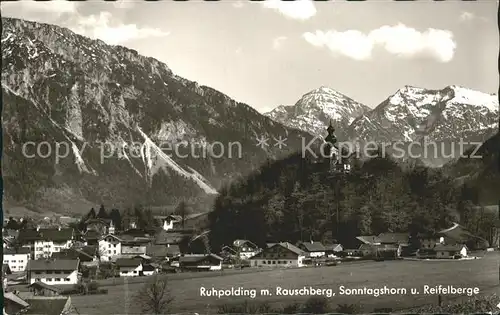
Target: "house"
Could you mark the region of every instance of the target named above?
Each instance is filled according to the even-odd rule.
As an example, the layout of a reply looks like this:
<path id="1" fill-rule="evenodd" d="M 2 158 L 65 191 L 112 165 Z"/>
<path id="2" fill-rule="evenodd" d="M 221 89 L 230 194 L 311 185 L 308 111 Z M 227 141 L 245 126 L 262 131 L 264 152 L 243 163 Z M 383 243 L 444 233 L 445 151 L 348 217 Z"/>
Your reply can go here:
<path id="1" fill-rule="evenodd" d="M 22 314 L 34 315 L 38 315 L 42 314 L 47 315 L 68 315 L 79 314 L 76 309 L 72 305 L 70 297 L 62 296 L 56 296 L 52 297 L 33 297 L 25 301 L 29 304 L 29 308 Z"/>
<path id="2" fill-rule="evenodd" d="M 142 260 L 137 258 L 120 258 L 118 259 L 117 259 L 115 264 L 119 271 L 120 278 L 121 277 L 132 277 L 143 276 L 143 267 Z"/>
<path id="3" fill-rule="evenodd" d="M 315 258 L 324 257 L 326 254 L 327 249 L 326 248 L 321 242 L 317 242 L 311 241 L 309 242 L 302 242 L 298 244 L 298 247 L 302 250 L 307 253 L 307 255 L 311 258 Z"/>
<path id="4" fill-rule="evenodd" d="M 46 284 L 46 283 L 39 281 L 38 281 L 29 285 L 28 287 L 32 293 L 36 296 L 59 296 L 61 293 L 61 289 L 60 289 L 55 286 Z"/>
<path id="5" fill-rule="evenodd" d="M 182 216 L 178 215 L 174 215 L 172 214 L 167 216 L 162 220 L 163 222 L 162 226 L 165 231 L 174 230 L 174 224 L 176 228 L 179 223 L 182 223 Z"/>
<path id="6" fill-rule="evenodd" d="M 4 292 L 7 288 L 8 282 L 8 278 L 7 276 L 12 274 L 12 273 L 8 264 L 3 264 L 2 267 L 2 280 Z"/>
<path id="7" fill-rule="evenodd" d="M 32 284 L 37 281 L 45 282 L 45 283 L 53 285 L 62 284 L 74 284 L 78 283 L 79 275 L 78 271 L 79 267 L 79 260 L 64 260 L 30 260 L 27 267 L 27 277 L 28 283 Z"/>
<path id="8" fill-rule="evenodd" d="M 248 240 L 244 240 L 238 239 L 233 242 L 233 247 L 238 254 L 241 259 L 248 259 L 257 254 L 260 250 L 258 246 L 252 242 Z"/>
<path id="9" fill-rule="evenodd" d="M 4 292 L 3 297 L 3 314 L 19 314 L 23 312 L 23 310 L 26 310 L 29 306 L 28 302 L 22 299 L 18 296 L 15 294 L 11 292 Z"/>
<path id="10" fill-rule="evenodd" d="M 437 257 L 437 252 L 436 254 L 435 245 L 434 247 L 428 248 L 429 247 L 424 247 L 417 250 L 416 257 L 422 259 L 433 259 Z"/>
<path id="11" fill-rule="evenodd" d="M 146 276 L 151 276 L 158 272 L 158 268 L 157 268 L 152 264 L 143 264 L 143 275 Z"/>
<path id="12" fill-rule="evenodd" d="M 468 249 L 466 245 L 454 244 L 456 245 L 446 245 L 438 244 L 434 249 L 436 253 L 436 258 L 440 259 L 441 258 L 460 258 L 467 257 L 468 255 Z"/>
<path id="13" fill-rule="evenodd" d="M 193 271 L 213 271 L 222 269 L 222 263 L 223 259 L 219 256 L 214 254 L 191 254 L 187 255 L 179 256 L 179 266 L 181 269 Z"/>
<path id="14" fill-rule="evenodd" d="M 31 249 L 30 254 L 35 260 L 38 259 L 48 258 L 55 252 L 59 252 L 60 250 L 70 248 L 75 240 L 75 233 L 73 228 L 52 228 L 42 229 L 38 227 L 35 229 L 24 229 L 19 231 L 19 242 L 23 245 Z"/>
<path id="15" fill-rule="evenodd" d="M 408 245 L 409 241 L 409 234 L 407 233 L 380 233 L 377 237 L 378 242 L 381 244 L 391 244 Z"/>
<path id="16" fill-rule="evenodd" d="M 330 251 L 334 253 L 339 253 L 343 251 L 344 249 L 342 245 L 340 244 L 333 244 L 327 247 L 328 251 Z"/>
<path id="17" fill-rule="evenodd" d="M 377 236 L 372 235 L 369 235 L 365 236 L 358 236 L 352 241 L 348 243 L 349 248 L 360 248 L 361 245 L 366 244 L 372 245 L 376 245 L 380 244 L 380 241 Z"/>
<path id="18" fill-rule="evenodd" d="M 101 261 L 111 261 L 114 256 L 119 256 L 121 253 L 122 240 L 118 236 L 110 234 L 102 236 L 98 243 L 98 248 L 99 254 Z"/>
<path id="19" fill-rule="evenodd" d="M 3 254 L 3 263 L 8 265 L 12 272 L 18 272 L 25 271 L 28 262 L 30 258 L 30 248 L 20 248 L 16 250 L 14 249 L 4 249 Z"/>
<path id="20" fill-rule="evenodd" d="M 375 255 L 376 251 L 376 245 L 372 244 L 363 244 L 359 247 L 358 251 L 362 254 L 360 255 L 364 257 L 371 256 Z"/>
<path id="21" fill-rule="evenodd" d="M 181 255 L 181 251 L 179 245 L 169 245 L 167 248 L 167 258 L 170 259 L 174 257 L 177 257 Z"/>
<path id="22" fill-rule="evenodd" d="M 158 245 L 154 244 L 156 245 L 148 245 L 146 248 L 146 255 L 150 256 L 154 261 L 159 261 L 168 260 L 172 258 L 180 255 L 180 250 L 178 245 L 169 245 L 171 246 Z"/>
<path id="23" fill-rule="evenodd" d="M 132 232 L 129 234 L 122 234 L 118 235 L 108 234 L 103 236 L 99 241 L 99 252 L 101 261 L 111 261 L 115 260 L 120 257 L 128 257 L 130 258 L 135 256 L 140 255 L 146 254 L 146 248 L 152 240 L 149 237 L 143 234 L 139 236 L 134 236 Z"/>
<path id="24" fill-rule="evenodd" d="M 221 257 L 226 260 L 234 257 L 239 257 L 238 253 L 237 252 L 232 246 L 226 246 L 228 245 L 221 247 Z"/>
<path id="25" fill-rule="evenodd" d="M 261 252 L 254 256 L 250 258 L 251 266 L 260 267 L 301 267 L 305 265 L 304 261 L 306 254 L 303 250 L 287 242 L 280 243 L 276 243 L 265 249 Z"/>
<path id="26" fill-rule="evenodd" d="M 154 244 L 159 245 L 163 245 L 167 246 L 172 245 L 180 245 L 183 240 L 188 238 L 190 234 L 186 234 L 181 232 L 172 232 L 170 231 L 168 232 L 162 229 L 155 234 L 154 240 Z"/>
<path id="27" fill-rule="evenodd" d="M 121 255 L 128 255 L 132 256 L 146 254 L 146 247 L 151 241 L 149 237 L 143 236 L 133 236 L 124 234 L 126 235 L 121 235 L 118 237 L 122 240 L 121 247 Z"/>
<path id="28" fill-rule="evenodd" d="M 172 214 L 165 216 L 161 216 L 155 217 L 161 220 L 161 224 L 164 231 L 169 231 L 181 229 L 193 229 L 197 222 L 202 221 L 208 214 L 208 212 L 203 212 L 201 213 L 197 213 L 187 214 L 184 218 L 184 223 L 182 216 L 176 214 Z"/>
<path id="29" fill-rule="evenodd" d="M 109 230 L 112 224 L 112 220 L 110 219 L 96 218 L 91 218 L 85 222 L 86 224 L 87 229 L 86 227 L 87 232 L 90 231 L 94 231 L 101 235 L 104 234 L 113 234 L 109 232 Z"/>
<path id="30" fill-rule="evenodd" d="M 94 230 L 87 230 L 81 237 L 85 245 L 89 246 L 96 245 L 97 245 L 102 235 L 98 231 Z"/>
<path id="31" fill-rule="evenodd" d="M 68 249 L 64 249 L 63 251 L 54 253 L 52 254 L 51 258 L 56 260 L 59 259 L 66 259 L 74 260 L 79 259 L 81 266 L 93 266 L 97 264 L 98 259 L 96 254 L 92 255 L 92 250 L 88 248 L 86 252 L 82 247 L 81 249 L 75 248 Z"/>

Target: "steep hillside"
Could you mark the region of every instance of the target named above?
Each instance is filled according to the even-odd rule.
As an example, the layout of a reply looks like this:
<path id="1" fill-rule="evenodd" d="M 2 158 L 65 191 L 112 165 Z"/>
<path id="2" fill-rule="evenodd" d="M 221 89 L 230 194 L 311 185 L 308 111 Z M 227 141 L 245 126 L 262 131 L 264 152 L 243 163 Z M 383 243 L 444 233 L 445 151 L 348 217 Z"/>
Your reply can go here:
<path id="1" fill-rule="evenodd" d="M 92 40 L 57 26 L 7 18 L 2 18 L 2 74 L 4 145 L 3 171 L 6 200 L 13 206 L 24 206 L 39 211 L 79 212 L 96 202 L 117 206 L 136 203 L 158 206 L 174 203 L 180 198 L 195 198 L 216 193 L 221 185 L 246 174 L 261 165 L 264 161 L 285 156 L 301 147 L 302 138 L 311 139 L 309 134 L 285 127 L 260 114 L 248 105 L 236 102 L 218 91 L 177 76 L 163 63 L 152 58 L 142 56 L 135 51 L 121 46 L 110 46 L 99 40 Z M 265 149 L 256 146 L 256 136 L 264 136 L 270 139 Z M 281 149 L 275 146 L 272 138 L 287 137 L 287 146 Z M 64 157 L 57 160 L 55 152 L 57 146 Z M 53 151 L 43 158 L 49 147 Z"/>
<path id="2" fill-rule="evenodd" d="M 497 205 L 500 198 L 500 133 L 498 133 L 483 143 L 476 153 L 476 148 L 469 150 L 465 156 L 450 162 L 444 166 L 444 170 L 451 176 L 455 178 L 458 185 L 464 185 L 473 191 L 478 203 L 484 205 Z"/>

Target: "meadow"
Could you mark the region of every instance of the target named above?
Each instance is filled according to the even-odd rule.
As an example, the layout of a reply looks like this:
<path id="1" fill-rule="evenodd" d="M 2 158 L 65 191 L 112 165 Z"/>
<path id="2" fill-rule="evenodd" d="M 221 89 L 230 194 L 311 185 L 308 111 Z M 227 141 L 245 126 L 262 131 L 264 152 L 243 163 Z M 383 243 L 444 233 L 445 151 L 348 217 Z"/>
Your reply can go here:
<path id="1" fill-rule="evenodd" d="M 272 305 L 282 305 L 306 301 L 310 296 L 278 296 L 274 294 L 276 287 L 299 289 L 305 286 L 317 289 L 330 289 L 337 294 L 329 299 L 332 305 L 345 304 L 358 304 L 363 312 L 370 312 L 378 308 L 390 308 L 394 310 L 400 310 L 428 304 L 437 304 L 438 296 L 434 294 L 423 294 L 424 286 L 452 285 L 456 287 L 479 288 L 479 294 L 499 288 L 499 252 L 487 253 L 482 259 L 463 261 L 388 261 L 378 262 L 370 261 L 342 264 L 332 267 L 287 269 L 280 269 L 251 273 L 226 273 L 214 272 L 213 276 L 194 276 L 166 275 L 170 280 L 170 290 L 175 299 L 172 305 L 172 313 L 196 312 L 201 314 L 216 313 L 219 305 L 226 304 L 240 303 L 246 300 L 250 302 L 266 302 Z M 131 283 L 123 285 L 106 285 L 109 294 L 92 296 L 72 296 L 72 302 L 81 314 L 139 314 L 138 310 L 131 297 L 145 284 L 141 283 Z M 200 297 L 200 291 L 202 287 L 206 288 L 227 289 L 242 287 L 246 289 L 268 289 L 274 295 L 262 296 L 257 293 L 257 297 L 253 299 L 246 297 Z M 339 296 L 340 285 L 350 289 L 361 288 L 378 288 L 386 286 L 390 288 L 406 288 L 408 294 L 371 296 L 369 295 Z M 461 297 L 457 295 L 443 295 L 441 299 L 445 302 Z M 421 294 L 412 294 L 409 288 L 417 288 Z"/>

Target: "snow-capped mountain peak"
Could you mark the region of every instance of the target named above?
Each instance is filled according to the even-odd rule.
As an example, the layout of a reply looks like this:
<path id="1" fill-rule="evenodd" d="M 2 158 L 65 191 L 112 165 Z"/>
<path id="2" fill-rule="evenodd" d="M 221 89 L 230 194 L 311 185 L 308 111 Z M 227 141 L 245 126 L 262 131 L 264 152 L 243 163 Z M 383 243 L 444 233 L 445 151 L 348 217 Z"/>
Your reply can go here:
<path id="1" fill-rule="evenodd" d="M 316 135 L 323 135 L 331 119 L 338 126 L 338 130 L 346 130 L 348 125 L 357 117 L 365 112 L 370 111 L 368 107 L 329 87 L 322 86 L 305 94 L 292 106 L 279 106 L 272 111 L 265 114 L 269 117 L 290 127 L 300 129 Z"/>

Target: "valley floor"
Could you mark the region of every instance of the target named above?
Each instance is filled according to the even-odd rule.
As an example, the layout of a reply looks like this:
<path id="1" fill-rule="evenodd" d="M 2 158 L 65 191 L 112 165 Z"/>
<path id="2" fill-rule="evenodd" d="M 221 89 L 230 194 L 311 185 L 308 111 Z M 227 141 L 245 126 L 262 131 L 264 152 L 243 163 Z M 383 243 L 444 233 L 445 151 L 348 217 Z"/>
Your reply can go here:
<path id="1" fill-rule="evenodd" d="M 389 261 L 377 262 L 371 261 L 341 264 L 334 267 L 287 269 L 281 269 L 256 272 L 232 272 L 226 273 L 214 272 L 212 276 L 190 277 L 175 274 L 166 276 L 171 280 L 171 293 L 175 298 L 172 313 L 200 312 L 215 314 L 219 305 L 236 303 L 245 301 L 254 302 L 266 302 L 276 305 L 290 304 L 307 300 L 310 296 L 292 297 L 274 295 L 276 287 L 299 289 L 305 286 L 317 289 L 333 289 L 337 296 L 329 298 L 332 305 L 345 304 L 360 304 L 363 312 L 370 312 L 378 308 L 390 308 L 394 310 L 406 309 L 428 304 L 438 304 L 438 295 L 424 294 L 423 289 L 426 284 L 431 287 L 453 285 L 454 287 L 479 288 L 479 295 L 499 288 L 498 264 L 500 252 L 490 252 L 481 259 L 464 261 L 434 261 L 430 262 L 414 261 Z M 71 300 L 81 314 L 138 314 L 139 312 L 132 298 L 144 283 L 134 283 L 115 285 L 110 283 L 106 286 L 110 294 L 90 296 L 73 296 Z M 246 289 L 269 289 L 273 296 L 258 296 L 254 299 L 239 297 L 200 297 L 200 288 L 228 289 L 242 287 Z M 407 288 L 407 295 L 382 295 L 377 297 L 368 295 L 346 296 L 339 296 L 339 286 L 352 289 L 365 287 L 370 288 Z M 444 302 L 462 297 L 457 295 L 442 296 Z M 421 294 L 415 295 L 410 293 L 410 288 L 417 288 Z"/>

